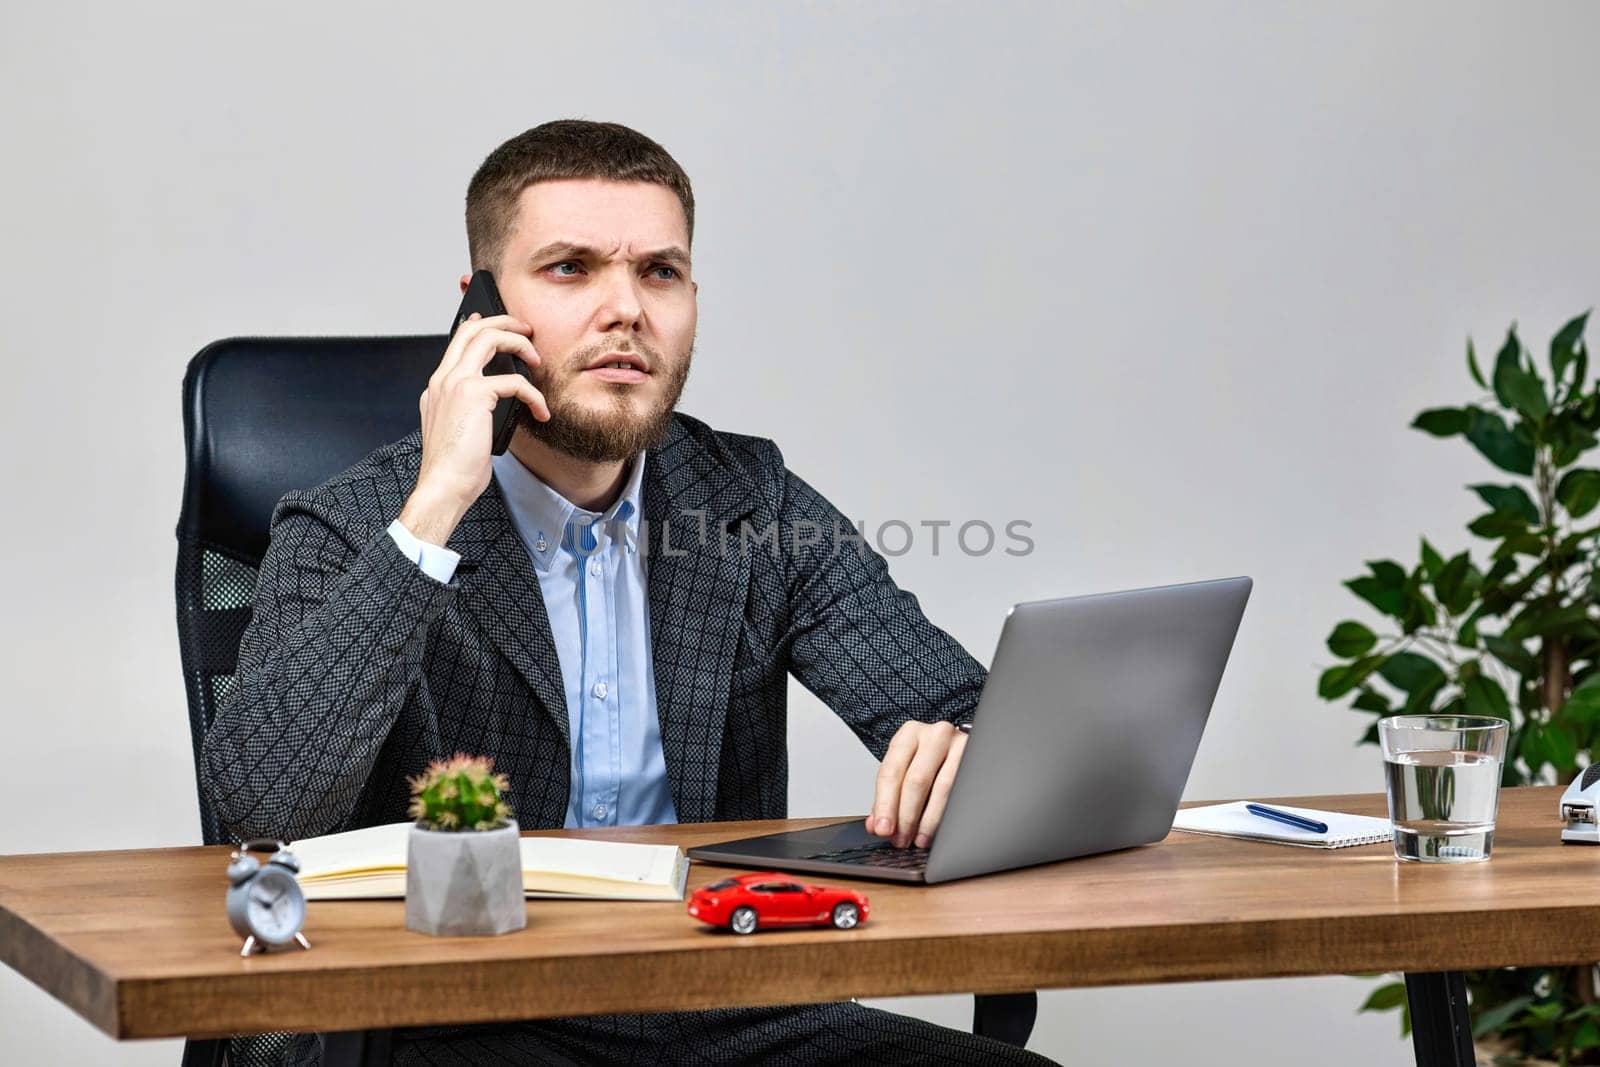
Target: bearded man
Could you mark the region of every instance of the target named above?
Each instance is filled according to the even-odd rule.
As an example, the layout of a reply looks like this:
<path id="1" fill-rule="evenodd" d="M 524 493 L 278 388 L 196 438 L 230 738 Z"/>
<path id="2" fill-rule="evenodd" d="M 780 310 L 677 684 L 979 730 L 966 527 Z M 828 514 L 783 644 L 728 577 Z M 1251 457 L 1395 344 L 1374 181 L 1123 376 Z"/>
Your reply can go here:
<path id="1" fill-rule="evenodd" d="M 493 151 L 471 179 L 465 204 L 470 267 L 492 271 L 507 313 L 460 324 L 419 401 L 420 428 L 319 486 L 288 493 L 278 502 L 234 681 L 204 741 L 203 759 L 217 812 L 238 836 L 293 839 L 407 819 L 408 776 L 455 750 L 493 757 L 521 826 L 526 829 L 784 818 L 787 804 L 786 679 L 792 673 L 841 717 L 880 761 L 868 828 L 903 847 L 925 847 L 937 828 L 986 672 L 890 579 L 884 559 L 858 539 L 814 534 L 856 527 L 787 467 L 772 440 L 716 430 L 675 410 L 693 358 L 698 284 L 692 279 L 693 197 L 688 177 L 657 142 L 618 124 L 563 120 L 532 128 Z M 846 1001 L 770 1008 L 600 1016 L 394 1032 L 397 1063 L 844 1062 L 1048 1063 L 1023 1049 Z M 503 397 L 522 406 L 509 450 L 491 454 L 492 412 Z M 290 1062 L 319 1063 L 320 1043 L 303 1034 L 290 1047 Z M 522 360 L 530 375 L 483 373 L 500 352 Z"/>

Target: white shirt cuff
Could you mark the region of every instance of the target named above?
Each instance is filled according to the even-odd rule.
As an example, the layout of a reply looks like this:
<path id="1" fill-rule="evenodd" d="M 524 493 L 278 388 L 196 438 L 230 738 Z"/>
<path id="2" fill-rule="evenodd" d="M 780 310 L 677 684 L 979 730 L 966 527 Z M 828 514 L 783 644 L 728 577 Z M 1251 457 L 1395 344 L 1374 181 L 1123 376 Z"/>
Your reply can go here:
<path id="1" fill-rule="evenodd" d="M 425 542 L 415 537 L 397 518 L 387 528 L 389 534 L 402 554 L 418 565 L 425 574 L 442 584 L 449 582 L 461 557 L 459 553 L 444 547 Z"/>

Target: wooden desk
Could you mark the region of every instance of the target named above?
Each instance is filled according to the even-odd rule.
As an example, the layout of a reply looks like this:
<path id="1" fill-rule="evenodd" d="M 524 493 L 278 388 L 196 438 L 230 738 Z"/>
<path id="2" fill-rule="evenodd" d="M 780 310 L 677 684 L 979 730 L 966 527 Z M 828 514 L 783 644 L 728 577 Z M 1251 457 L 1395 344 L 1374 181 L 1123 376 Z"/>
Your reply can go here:
<path id="1" fill-rule="evenodd" d="M 1504 790 L 1492 861 L 1466 865 L 1400 864 L 1387 843 L 1325 852 L 1175 833 L 1156 845 L 932 887 L 827 879 L 871 894 L 872 919 L 856 930 L 787 930 L 739 938 L 688 919 L 683 904 L 529 901 L 527 929 L 497 938 L 443 939 L 405 931 L 402 901 L 311 902 L 304 930 L 314 949 L 241 958 L 223 911 L 225 847 L 0 856 L 0 958 L 114 1038 L 203 1037 L 274 1030 L 341 1031 L 597 1013 L 674 1010 L 948 992 L 1000 993 L 1098 985 L 1395 971 L 1409 972 L 1420 1062 L 1471 1063 L 1460 970 L 1506 965 L 1560 965 L 1600 961 L 1600 849 L 1559 844 L 1558 786 Z M 692 845 L 827 819 L 573 831 L 576 836 Z M 1383 794 L 1283 799 L 1289 804 L 1385 815 Z M 690 888 L 721 878 L 727 869 L 695 864 Z"/>

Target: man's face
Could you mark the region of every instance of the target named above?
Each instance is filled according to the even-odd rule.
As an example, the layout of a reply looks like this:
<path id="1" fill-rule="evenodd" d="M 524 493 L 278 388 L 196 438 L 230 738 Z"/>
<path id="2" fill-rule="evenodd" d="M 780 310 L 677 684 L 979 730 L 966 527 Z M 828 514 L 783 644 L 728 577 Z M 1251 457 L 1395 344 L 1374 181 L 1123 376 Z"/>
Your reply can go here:
<path id="1" fill-rule="evenodd" d="M 596 463 L 626 458 L 661 439 L 689 372 L 697 320 L 697 285 L 690 276 L 686 218 L 675 193 L 654 183 L 586 179 L 538 182 L 522 191 L 517 219 L 494 277 L 508 312 L 531 325 L 541 364 L 533 373 L 534 383 L 544 394 L 553 417 L 547 422 L 524 418 L 522 430 L 567 453 Z M 608 366 L 618 361 L 644 363 L 620 369 Z"/>

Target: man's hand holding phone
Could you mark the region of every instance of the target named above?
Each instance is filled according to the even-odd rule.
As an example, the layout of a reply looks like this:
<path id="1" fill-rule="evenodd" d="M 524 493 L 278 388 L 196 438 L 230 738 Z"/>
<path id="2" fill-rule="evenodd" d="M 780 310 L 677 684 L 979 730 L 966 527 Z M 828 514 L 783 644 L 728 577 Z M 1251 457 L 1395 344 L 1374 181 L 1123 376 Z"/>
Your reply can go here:
<path id="1" fill-rule="evenodd" d="M 469 506 L 484 492 L 492 475 L 491 455 L 494 410 L 501 397 L 513 397 L 527 405 L 529 415 L 545 422 L 551 417 L 544 396 L 519 373 L 484 375 L 484 367 L 500 352 L 510 353 L 532 368 L 540 365 L 540 358 L 531 341 L 532 326 L 507 314 L 484 318 L 475 312 L 455 330 L 444 355 L 419 399 L 423 452 L 417 482 L 398 519 L 419 540 L 443 546 Z"/>

